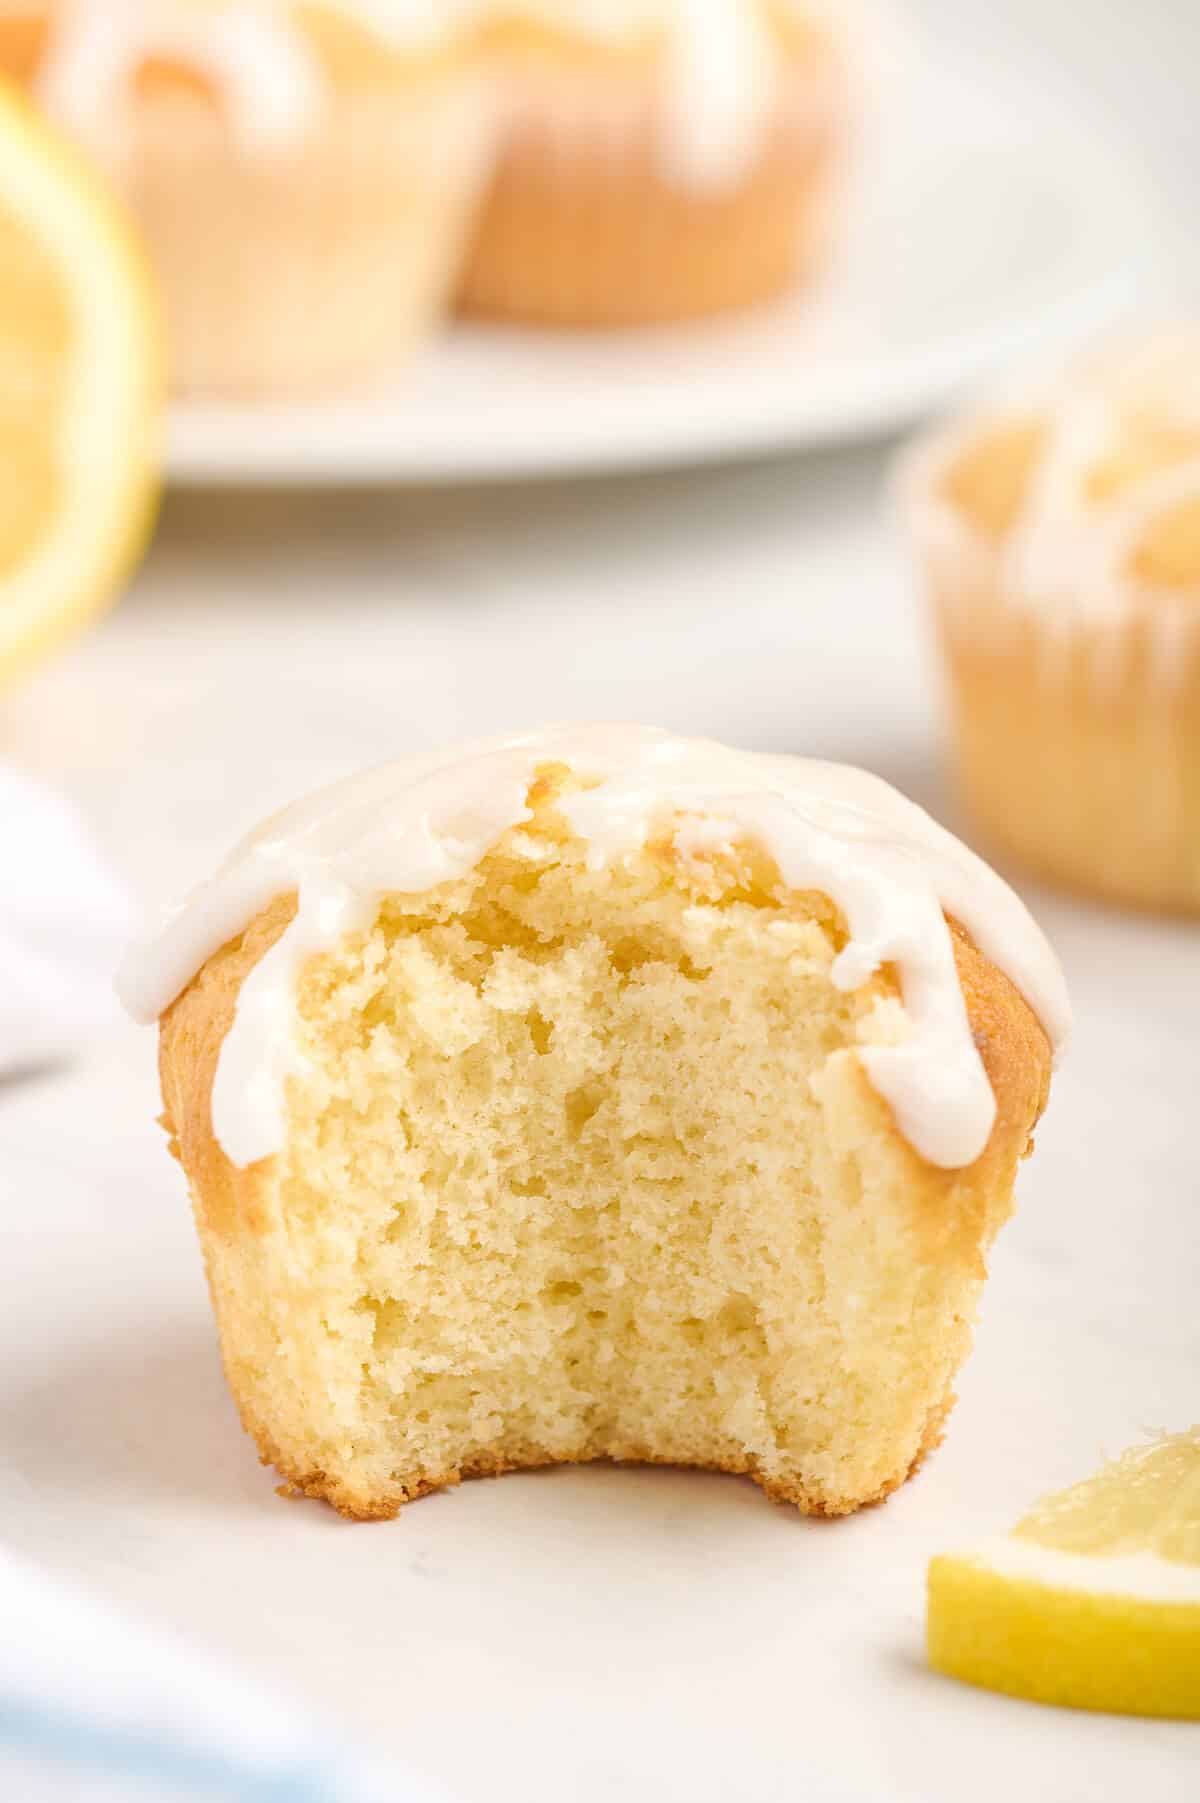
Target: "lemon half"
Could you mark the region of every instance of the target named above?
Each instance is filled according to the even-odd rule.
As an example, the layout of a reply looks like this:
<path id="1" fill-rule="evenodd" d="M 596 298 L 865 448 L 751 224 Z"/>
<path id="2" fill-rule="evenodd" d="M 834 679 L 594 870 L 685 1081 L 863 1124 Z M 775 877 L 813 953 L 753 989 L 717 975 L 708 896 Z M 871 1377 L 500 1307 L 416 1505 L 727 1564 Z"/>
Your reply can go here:
<path id="1" fill-rule="evenodd" d="M 119 205 L 82 158 L 61 142 L 22 99 L 7 89 L 0 91 L 0 685 L 48 651 L 113 599 L 148 539 L 157 492 L 157 466 L 164 387 L 164 335 L 153 285 L 134 233 Z"/>
<path id="2" fill-rule="evenodd" d="M 931 1562 L 928 1583 L 928 1654 L 934 1669 L 985 1688 L 1050 1704 L 1134 1715 L 1200 1719 L 1200 1427 L 1129 1450 L 1090 1479 L 1041 1500 L 1011 1533 L 962 1554 L 940 1556 Z"/>

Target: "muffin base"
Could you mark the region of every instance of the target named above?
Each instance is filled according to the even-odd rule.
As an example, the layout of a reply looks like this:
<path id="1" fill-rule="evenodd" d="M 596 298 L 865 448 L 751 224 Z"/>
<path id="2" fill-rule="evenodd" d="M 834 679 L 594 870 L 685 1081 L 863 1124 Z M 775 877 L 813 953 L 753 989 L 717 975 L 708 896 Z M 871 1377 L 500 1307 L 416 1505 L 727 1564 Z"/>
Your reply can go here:
<path id="1" fill-rule="evenodd" d="M 1052 638 L 1047 614 L 1029 615 L 1002 601 L 984 569 L 972 587 L 935 570 L 932 585 L 948 676 L 955 766 L 964 800 L 989 844 L 1053 883 L 1122 905 L 1177 914 L 1200 914 L 1200 632 L 1184 633 L 1169 670 L 1162 667 L 1161 618 L 1155 619 L 1153 596 L 1126 622 L 1102 630 L 1077 623 L 1060 639 Z"/>
<path id="2" fill-rule="evenodd" d="M 487 103 L 472 79 L 407 94 L 373 94 L 339 100 L 301 141 L 270 147 L 242 143 L 205 103 L 170 95 L 147 98 L 95 150 L 118 180 L 140 224 L 164 293 L 170 332 L 173 386 L 183 394 L 245 398 L 306 393 L 352 386 L 394 372 L 429 331 L 453 285 L 487 170 L 493 122 Z"/>
<path id="3" fill-rule="evenodd" d="M 592 79 L 563 77 L 556 91 L 537 93 L 520 103 L 479 223 L 457 296 L 464 314 L 563 328 L 615 327 L 677 322 L 747 307 L 771 299 L 820 265 L 827 243 L 842 129 L 842 103 L 832 75 L 790 104 L 782 104 L 749 168 L 727 186 L 688 186 L 664 169 L 657 98 L 652 91 L 625 96 Z"/>
<path id="4" fill-rule="evenodd" d="M 283 1479 L 276 1494 L 287 1499 L 326 1502 L 345 1518 L 361 1522 L 393 1520 L 405 1505 L 473 1480 L 533 1471 L 601 1463 L 617 1466 L 690 1470 L 749 1479 L 774 1503 L 793 1507 L 806 1517 L 833 1520 L 881 1503 L 915 1475 L 942 1443 L 957 1396 L 951 1384 L 930 1405 L 910 1459 L 872 1488 L 850 1496 L 815 1483 L 768 1474 L 748 1458 L 718 1453 L 687 1456 L 663 1452 L 644 1440 L 626 1439 L 595 1449 L 563 1454 L 527 1441 L 506 1440 L 501 1450 L 473 1456 L 447 1469 L 428 1472 L 371 1492 L 340 1475 L 300 1463 L 278 1443 L 259 1412 L 257 1399 L 241 1380 L 236 1355 L 225 1360 L 226 1372 L 244 1430 L 255 1443 L 262 1465 L 274 1468 Z M 963 1297 L 963 1331 L 974 1307 L 982 1271 L 972 1271 Z M 218 1297 L 222 1287 L 206 1247 L 205 1258 L 210 1288 L 220 1325 L 224 1319 Z M 197 1202 L 197 1223 L 205 1243 L 204 1227 Z M 1000 1224 L 988 1224 L 989 1235 Z"/>
<path id="5" fill-rule="evenodd" d="M 1010 1210 L 1013 1179 L 1047 1095 L 1051 1057 L 1044 1032 L 1014 988 L 951 924 L 961 986 L 998 1109 L 989 1145 L 967 1171 L 935 1169 L 912 1152 L 852 1050 L 858 1032 L 888 1031 L 897 991 L 887 972 L 849 998 L 828 983 L 840 928 L 823 900 L 777 893 L 777 878 L 737 863 L 699 893 L 663 880 L 675 857 L 665 849 L 618 873 L 588 871 L 584 847 L 568 845 L 534 884 L 519 834 L 464 881 L 430 897 L 392 898 L 368 938 L 313 962 L 302 983 L 301 1012 L 321 1038 L 302 1040 L 315 1089 L 292 1092 L 288 1150 L 245 1170 L 231 1165 L 212 1135 L 210 1097 L 217 1061 L 244 979 L 285 928 L 295 905 L 285 896 L 208 963 L 163 1019 L 160 1059 L 166 1122 L 191 1188 L 229 1380 L 248 1430 L 296 1493 L 322 1496 L 353 1518 L 390 1517 L 407 1501 L 473 1474 L 603 1458 L 737 1471 L 808 1514 L 843 1515 L 894 1490 L 937 1439 L 969 1340 L 990 1242 Z M 743 1082 L 729 1097 L 726 1065 L 736 1055 Z"/>

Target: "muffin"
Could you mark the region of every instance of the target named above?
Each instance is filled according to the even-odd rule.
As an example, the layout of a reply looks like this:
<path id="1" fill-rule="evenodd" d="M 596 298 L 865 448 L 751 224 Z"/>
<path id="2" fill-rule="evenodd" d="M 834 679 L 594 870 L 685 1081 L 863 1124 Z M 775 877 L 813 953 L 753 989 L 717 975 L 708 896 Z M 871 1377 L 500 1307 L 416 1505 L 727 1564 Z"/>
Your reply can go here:
<path id="1" fill-rule="evenodd" d="M 462 281 L 459 303 L 468 314 L 558 326 L 599 327 L 676 321 L 748 306 L 777 294 L 819 262 L 827 239 L 830 191 L 847 112 L 845 62 L 835 34 L 804 0 L 603 0 L 490 0 L 479 27 L 483 47 L 509 76 L 511 112 L 507 138 Z"/>
<path id="2" fill-rule="evenodd" d="M 1067 1008 L 1055 959 L 1018 899 L 965 848 L 877 778 L 839 766 L 746 754 L 637 727 L 590 727 L 531 734 L 387 767 L 327 790 L 266 824 L 125 964 L 119 986 L 132 1012 L 159 1025 L 164 1122 L 191 1189 L 228 1376 L 246 1427 L 292 1488 L 359 1518 L 392 1516 L 405 1501 L 472 1475 L 600 1458 L 739 1471 L 807 1513 L 840 1515 L 888 1494 L 940 1438 L 996 1231 L 1009 1213 L 1015 1172 L 1043 1107 Z"/>
<path id="3" fill-rule="evenodd" d="M 991 842 L 1048 878 L 1121 903 L 1193 914 L 1200 910 L 1200 331 L 1189 326 L 1088 357 L 1052 388 L 955 426 L 919 448 L 902 473 L 905 507 L 948 667 L 955 753 L 964 797 Z"/>
<path id="4" fill-rule="evenodd" d="M 250 0 L 76 0 L 62 12 L 38 82 L 47 111 L 91 150 L 117 179 L 142 226 L 165 291 L 177 389 L 203 395 L 292 394 L 366 381 L 393 371 L 421 339 L 451 291 L 490 163 L 496 117 L 449 11 L 380 6 L 367 0 L 283 0 L 267 8 Z"/>

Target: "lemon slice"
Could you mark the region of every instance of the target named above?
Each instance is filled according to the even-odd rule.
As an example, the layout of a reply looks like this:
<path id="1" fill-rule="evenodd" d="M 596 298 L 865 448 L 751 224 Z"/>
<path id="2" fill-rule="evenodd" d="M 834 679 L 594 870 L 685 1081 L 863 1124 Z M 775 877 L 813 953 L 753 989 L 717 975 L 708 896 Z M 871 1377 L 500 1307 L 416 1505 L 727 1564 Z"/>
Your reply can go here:
<path id="1" fill-rule="evenodd" d="M 112 600 L 147 540 L 153 515 L 164 368 L 163 335 L 152 285 L 132 230 L 99 179 L 16 95 L 0 87 L 0 685 L 55 645 Z"/>
<path id="2" fill-rule="evenodd" d="M 961 1555 L 940 1556 L 931 1561 L 928 1584 L 928 1653 L 933 1668 L 973 1684 L 1046 1703 L 1134 1715 L 1200 1719 L 1200 1427 L 1128 1451 L 1092 1478 L 1040 1501 L 1013 1532 Z"/>

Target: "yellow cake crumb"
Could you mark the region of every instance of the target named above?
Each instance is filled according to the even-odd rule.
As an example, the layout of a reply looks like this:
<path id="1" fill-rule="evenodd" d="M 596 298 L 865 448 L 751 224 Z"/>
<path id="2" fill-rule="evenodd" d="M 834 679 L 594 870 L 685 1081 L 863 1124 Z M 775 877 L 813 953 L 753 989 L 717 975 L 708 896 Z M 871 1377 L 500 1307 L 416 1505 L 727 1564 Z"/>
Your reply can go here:
<path id="1" fill-rule="evenodd" d="M 555 809 L 556 777 L 533 784 L 534 820 L 508 834 L 468 877 L 420 896 L 390 895 L 373 926 L 306 965 L 297 998 L 304 1072 L 289 1082 L 285 1151 L 244 1171 L 230 1165 L 209 1124 L 212 1074 L 242 981 L 293 916 L 286 896 L 208 963 L 163 1019 L 161 1062 L 166 1116 L 191 1182 L 231 1382 L 250 1432 L 292 1485 L 357 1516 L 390 1515 L 407 1499 L 470 1474 L 603 1457 L 747 1471 L 769 1491 L 815 1513 L 840 1514 L 888 1493 L 936 1440 L 968 1342 L 988 1245 L 1009 1210 L 1014 1171 L 1045 1098 L 1050 1056 L 1043 1032 L 1011 985 L 956 931 L 963 990 L 999 1107 L 990 1146 L 967 1171 L 934 1170 L 914 1154 L 860 1068 L 855 1044 L 904 1030 L 889 974 L 848 995 L 829 975 L 845 929 L 826 897 L 788 892 L 769 859 L 749 847 L 684 858 L 658 843 L 619 866 L 595 870 Z"/>

